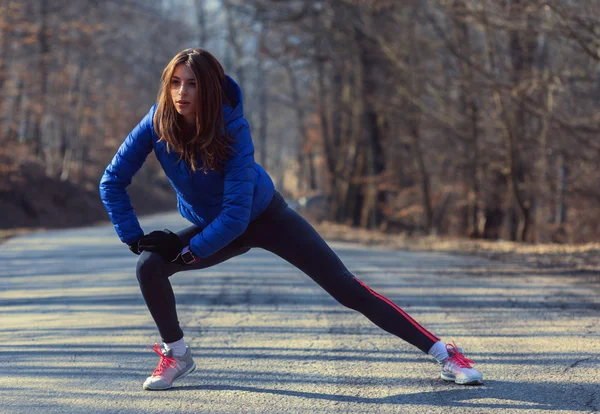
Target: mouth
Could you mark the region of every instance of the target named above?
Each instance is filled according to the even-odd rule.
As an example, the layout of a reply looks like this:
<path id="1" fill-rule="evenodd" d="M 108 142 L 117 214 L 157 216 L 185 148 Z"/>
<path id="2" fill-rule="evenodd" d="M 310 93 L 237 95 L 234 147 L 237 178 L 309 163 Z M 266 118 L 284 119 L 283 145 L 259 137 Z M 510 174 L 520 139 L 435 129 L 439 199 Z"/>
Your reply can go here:
<path id="1" fill-rule="evenodd" d="M 176 100 L 176 104 L 181 105 L 186 105 L 190 103 L 189 101 L 178 100 L 177 102 Z"/>

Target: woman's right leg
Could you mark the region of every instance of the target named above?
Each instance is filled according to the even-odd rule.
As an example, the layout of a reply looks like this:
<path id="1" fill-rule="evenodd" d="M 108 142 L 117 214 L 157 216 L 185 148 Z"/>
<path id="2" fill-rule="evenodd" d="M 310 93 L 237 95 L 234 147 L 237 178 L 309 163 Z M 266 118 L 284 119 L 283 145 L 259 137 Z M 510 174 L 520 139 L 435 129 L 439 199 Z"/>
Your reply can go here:
<path id="1" fill-rule="evenodd" d="M 250 248 L 242 245 L 237 240 L 230 244 L 209 257 L 200 259 L 200 261 L 191 265 L 182 265 L 169 262 L 156 253 L 148 252 L 142 252 L 138 260 L 136 271 L 142 294 L 149 310 L 156 324 L 163 341 L 167 343 L 173 343 L 183 338 L 183 332 L 180 327 L 176 310 L 176 302 L 172 287 L 169 280 L 170 276 L 180 271 L 195 270 L 207 268 L 247 252 Z M 202 230 L 198 227 L 191 226 L 177 233 L 185 244 L 189 244 L 191 239 Z"/>

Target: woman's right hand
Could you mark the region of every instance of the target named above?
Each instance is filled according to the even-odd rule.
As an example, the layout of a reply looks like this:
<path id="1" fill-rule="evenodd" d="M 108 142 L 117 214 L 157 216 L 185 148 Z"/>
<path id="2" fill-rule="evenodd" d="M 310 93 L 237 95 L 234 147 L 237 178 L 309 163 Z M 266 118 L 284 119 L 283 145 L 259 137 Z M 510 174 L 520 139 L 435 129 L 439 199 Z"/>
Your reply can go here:
<path id="1" fill-rule="evenodd" d="M 184 247 L 184 245 L 180 238 L 174 233 L 167 229 L 161 231 L 157 230 L 143 236 L 137 241 L 129 245 L 129 249 L 134 253 L 139 255 L 143 251 L 147 251 L 156 252 L 168 261 L 172 261 L 176 259 Z"/>
<path id="2" fill-rule="evenodd" d="M 139 248 L 139 241 L 141 240 L 137 240 L 137 241 L 128 245 L 130 251 L 137 255 L 139 255 L 141 254 L 141 250 Z"/>

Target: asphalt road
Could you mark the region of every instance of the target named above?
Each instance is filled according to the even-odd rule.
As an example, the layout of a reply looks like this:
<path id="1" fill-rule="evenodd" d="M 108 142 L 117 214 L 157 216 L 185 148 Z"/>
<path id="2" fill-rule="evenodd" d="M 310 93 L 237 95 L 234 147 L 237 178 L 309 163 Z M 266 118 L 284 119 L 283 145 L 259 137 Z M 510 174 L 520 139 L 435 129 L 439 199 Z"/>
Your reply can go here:
<path id="1" fill-rule="evenodd" d="M 485 385 L 474 388 L 449 384 L 440 379 L 438 366 L 416 349 L 373 325 L 359 313 L 343 308 L 301 272 L 272 254 L 258 249 L 207 270 L 180 273 L 171 278 L 177 296 L 180 319 L 199 368 L 166 392 L 142 391 L 142 382 L 154 369 L 159 358 L 147 347 L 160 339 L 142 299 L 135 276 L 135 258 L 118 240 L 111 225 L 73 230 L 42 233 L 10 239 L 0 247 L 0 413 L 212 413 L 365 412 L 388 413 L 523 413 L 598 412 L 600 408 L 600 301 L 597 291 L 579 282 L 580 278 L 560 271 L 550 273 L 474 258 L 431 253 L 396 252 L 348 244 L 330 243 L 350 269 L 374 289 L 390 298 L 444 340 L 454 340 L 485 375 Z M 150 217 L 142 222 L 145 230 L 182 227 L 186 224 L 175 215 Z"/>

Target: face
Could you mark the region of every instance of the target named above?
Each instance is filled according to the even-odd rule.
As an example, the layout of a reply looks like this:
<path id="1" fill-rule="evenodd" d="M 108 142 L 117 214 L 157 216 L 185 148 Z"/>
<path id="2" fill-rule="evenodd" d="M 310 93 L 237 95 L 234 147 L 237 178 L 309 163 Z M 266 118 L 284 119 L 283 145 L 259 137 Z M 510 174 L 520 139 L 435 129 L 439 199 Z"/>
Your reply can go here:
<path id="1" fill-rule="evenodd" d="M 198 92 L 197 89 L 197 83 L 193 73 L 189 67 L 184 64 L 178 64 L 171 79 L 170 88 L 172 100 L 178 113 L 183 116 L 186 121 L 191 125 L 195 125 L 196 119 L 196 105 Z"/>

